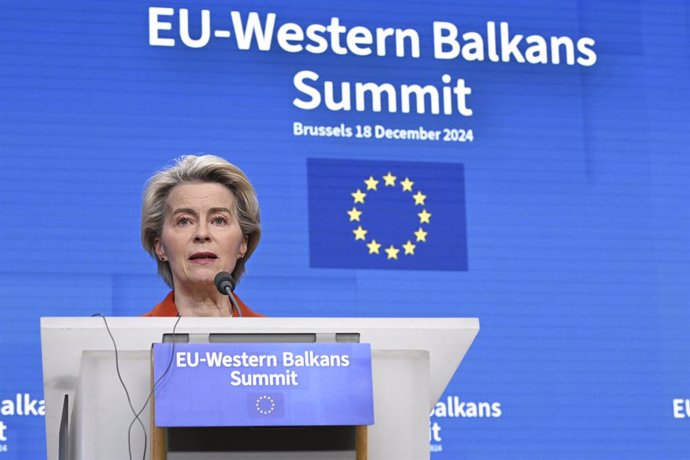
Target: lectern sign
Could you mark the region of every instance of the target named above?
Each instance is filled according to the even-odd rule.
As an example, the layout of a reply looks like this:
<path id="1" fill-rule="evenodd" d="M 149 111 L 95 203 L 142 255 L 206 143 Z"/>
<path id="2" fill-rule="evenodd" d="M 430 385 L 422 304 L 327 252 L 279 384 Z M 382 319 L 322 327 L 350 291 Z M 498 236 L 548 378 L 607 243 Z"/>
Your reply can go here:
<path id="1" fill-rule="evenodd" d="M 370 425 L 374 423 L 371 368 L 371 350 L 369 344 L 282 344 L 233 343 L 225 344 L 154 344 L 154 378 L 156 382 L 164 374 L 155 391 L 155 423 L 161 427 L 204 426 L 286 426 L 335 425 Z"/>

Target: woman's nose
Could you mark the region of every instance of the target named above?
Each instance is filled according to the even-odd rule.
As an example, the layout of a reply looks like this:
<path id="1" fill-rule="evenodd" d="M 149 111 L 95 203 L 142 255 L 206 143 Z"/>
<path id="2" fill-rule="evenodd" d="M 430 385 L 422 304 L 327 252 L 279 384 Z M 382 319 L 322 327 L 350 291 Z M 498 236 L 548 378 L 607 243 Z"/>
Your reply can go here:
<path id="1" fill-rule="evenodd" d="M 210 236 L 208 226 L 207 224 L 202 222 L 196 228 L 195 237 L 194 235 L 194 240 L 198 242 L 206 241 L 210 241 Z"/>

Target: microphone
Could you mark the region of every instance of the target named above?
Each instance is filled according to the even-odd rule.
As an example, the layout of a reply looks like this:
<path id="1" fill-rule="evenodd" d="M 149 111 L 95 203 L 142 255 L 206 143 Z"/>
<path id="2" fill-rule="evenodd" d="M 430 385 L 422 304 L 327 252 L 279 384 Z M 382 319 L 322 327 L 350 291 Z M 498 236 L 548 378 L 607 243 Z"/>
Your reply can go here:
<path id="1" fill-rule="evenodd" d="M 230 273 L 226 272 L 219 272 L 214 279 L 214 283 L 220 293 L 227 295 L 229 295 L 234 291 L 235 287 L 235 283 Z"/>
<path id="2" fill-rule="evenodd" d="M 230 300 L 232 307 L 230 313 L 230 317 L 234 316 L 233 309 L 237 311 L 238 316 L 241 317 L 242 313 L 233 294 L 236 285 L 230 273 L 226 272 L 219 272 L 214 279 L 214 283 L 216 287 L 219 292 L 228 296 Z"/>

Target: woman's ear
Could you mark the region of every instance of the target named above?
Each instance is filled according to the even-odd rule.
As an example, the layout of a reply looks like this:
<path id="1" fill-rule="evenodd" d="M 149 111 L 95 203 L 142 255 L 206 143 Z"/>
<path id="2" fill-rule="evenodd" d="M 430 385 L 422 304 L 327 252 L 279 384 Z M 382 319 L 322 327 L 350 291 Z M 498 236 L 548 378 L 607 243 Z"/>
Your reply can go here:
<path id="1" fill-rule="evenodd" d="M 244 235 L 238 254 L 238 259 L 243 259 L 247 251 L 248 245 L 248 238 Z"/>
<path id="2" fill-rule="evenodd" d="M 165 251 L 161 243 L 160 238 L 156 238 L 154 241 L 154 245 L 155 251 L 156 254 L 158 259 L 162 261 L 167 261 L 167 257 L 165 253 Z"/>

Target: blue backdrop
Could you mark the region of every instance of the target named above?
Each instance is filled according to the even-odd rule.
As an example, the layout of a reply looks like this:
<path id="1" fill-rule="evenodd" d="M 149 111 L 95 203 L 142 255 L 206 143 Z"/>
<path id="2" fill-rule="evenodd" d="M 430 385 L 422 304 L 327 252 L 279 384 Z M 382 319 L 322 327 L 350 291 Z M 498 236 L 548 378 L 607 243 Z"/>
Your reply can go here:
<path id="1" fill-rule="evenodd" d="M 45 458 L 38 320 L 40 316 L 140 315 L 162 299 L 167 291 L 139 242 L 140 199 L 145 179 L 176 156 L 187 153 L 216 153 L 239 165 L 253 181 L 261 203 L 264 237 L 237 292 L 250 307 L 269 316 L 478 316 L 483 330 L 429 421 L 432 459 L 565 458 L 690 459 L 690 353 L 687 342 L 690 319 L 690 190 L 689 186 L 690 12 L 687 1 L 522 1 L 411 2 L 353 1 L 339 3 L 215 1 L 117 2 L 13 0 L 4 2 L 0 22 L 0 207 L 4 220 L 0 234 L 0 460 Z M 272 41 L 240 43 L 253 11 L 257 27 L 275 19 Z M 461 54 L 450 60 L 452 28 L 457 28 Z M 393 34 L 377 48 L 376 29 Z M 356 83 L 374 83 L 358 100 Z M 381 107 L 375 107 L 372 88 L 381 92 Z M 439 139 L 419 138 L 422 132 L 438 132 Z M 404 111 L 405 91 L 411 92 L 409 110 Z M 439 97 L 439 113 L 433 113 L 434 93 Z M 554 46 L 553 36 L 571 44 Z"/>

